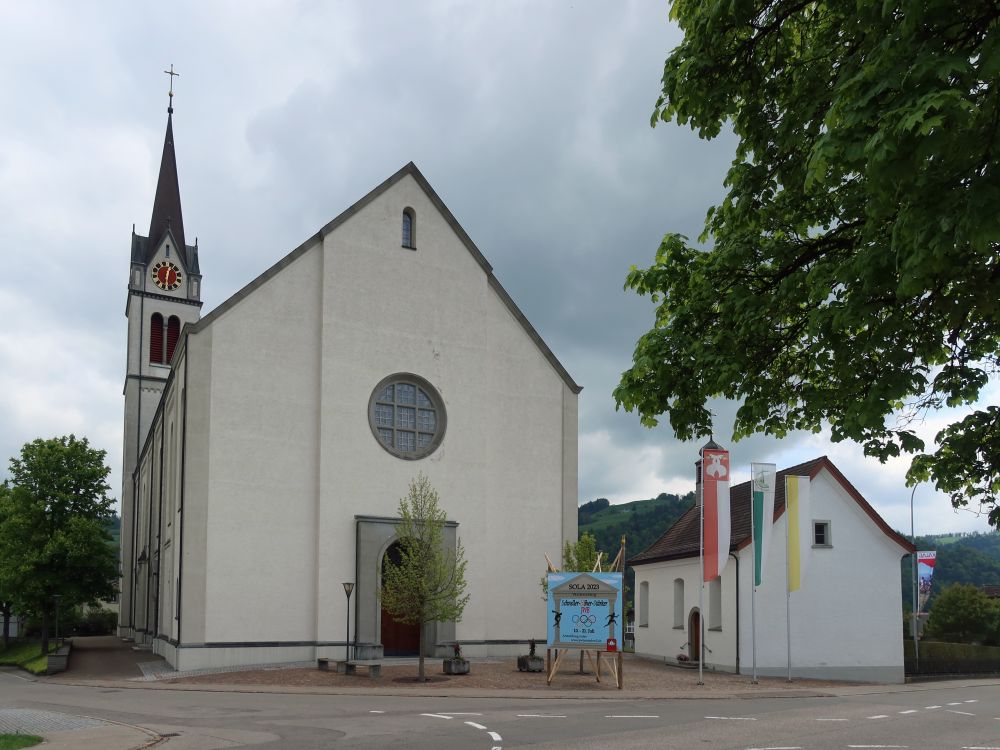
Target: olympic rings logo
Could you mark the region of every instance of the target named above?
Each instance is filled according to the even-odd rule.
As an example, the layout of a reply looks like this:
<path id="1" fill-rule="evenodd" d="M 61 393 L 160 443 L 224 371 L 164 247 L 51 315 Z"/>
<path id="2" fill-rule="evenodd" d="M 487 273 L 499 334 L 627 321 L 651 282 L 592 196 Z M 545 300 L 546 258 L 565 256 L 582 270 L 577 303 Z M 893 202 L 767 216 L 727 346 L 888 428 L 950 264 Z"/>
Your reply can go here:
<path id="1" fill-rule="evenodd" d="M 596 615 L 573 615 L 572 620 L 574 624 L 578 624 L 586 626 L 593 625 L 597 623 L 597 619 Z"/>

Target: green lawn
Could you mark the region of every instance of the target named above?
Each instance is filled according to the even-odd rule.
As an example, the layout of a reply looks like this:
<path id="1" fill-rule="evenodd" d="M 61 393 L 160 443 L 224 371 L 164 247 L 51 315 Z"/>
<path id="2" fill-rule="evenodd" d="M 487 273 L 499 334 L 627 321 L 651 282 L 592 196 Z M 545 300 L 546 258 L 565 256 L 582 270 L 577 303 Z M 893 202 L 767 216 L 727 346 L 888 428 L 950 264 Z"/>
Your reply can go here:
<path id="1" fill-rule="evenodd" d="M 11 643 L 6 650 L 0 650 L 0 665 L 19 666 L 34 674 L 44 674 L 47 670 L 47 657 L 41 653 L 41 644 L 37 641 L 17 641 Z M 50 651 L 54 651 L 57 647 L 54 639 L 50 644 Z M 0 745 L 0 750 L 4 747 Z"/>
<path id="2" fill-rule="evenodd" d="M 37 745 L 42 742 L 42 738 L 37 736 L 20 734 L 16 735 L 6 734 L 0 734 L 0 750 L 17 750 L 21 748 L 27 748 Z"/>

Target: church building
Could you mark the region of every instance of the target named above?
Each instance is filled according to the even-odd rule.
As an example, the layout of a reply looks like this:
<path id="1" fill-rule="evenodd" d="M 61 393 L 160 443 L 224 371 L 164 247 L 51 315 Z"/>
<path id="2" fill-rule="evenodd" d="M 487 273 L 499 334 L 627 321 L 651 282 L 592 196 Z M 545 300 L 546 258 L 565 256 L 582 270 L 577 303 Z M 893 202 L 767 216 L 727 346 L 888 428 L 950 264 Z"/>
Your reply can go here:
<path id="1" fill-rule="evenodd" d="M 319 657 L 343 658 L 348 640 L 364 654 L 416 654 L 420 635 L 381 609 L 378 594 L 382 564 L 396 552 L 397 506 L 419 472 L 429 477 L 448 516 L 445 543 L 465 545 L 469 601 L 461 621 L 435 623 L 426 635 L 427 653 L 457 640 L 469 656 L 520 654 L 529 638 L 545 639 L 545 606 L 538 589 L 546 561 L 577 535 L 577 385 L 497 280 L 488 261 L 417 168 L 408 163 L 203 318 L 199 246 L 188 244 L 181 210 L 171 106 L 148 236 L 132 235 L 127 307 L 128 348 L 125 384 L 120 635 L 150 647 L 178 670 L 310 660 Z M 356 584 L 349 600 L 342 583 Z"/>

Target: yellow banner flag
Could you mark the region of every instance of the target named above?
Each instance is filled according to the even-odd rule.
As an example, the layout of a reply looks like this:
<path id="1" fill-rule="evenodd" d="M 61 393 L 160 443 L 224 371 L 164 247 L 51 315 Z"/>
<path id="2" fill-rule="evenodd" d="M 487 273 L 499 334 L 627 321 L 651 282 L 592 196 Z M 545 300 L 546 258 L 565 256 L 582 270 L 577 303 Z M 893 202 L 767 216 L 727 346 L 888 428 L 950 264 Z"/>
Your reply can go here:
<path id="1" fill-rule="evenodd" d="M 800 588 L 811 545 L 810 477 L 806 476 L 785 476 L 785 494 L 788 548 L 788 592 L 794 592 Z"/>

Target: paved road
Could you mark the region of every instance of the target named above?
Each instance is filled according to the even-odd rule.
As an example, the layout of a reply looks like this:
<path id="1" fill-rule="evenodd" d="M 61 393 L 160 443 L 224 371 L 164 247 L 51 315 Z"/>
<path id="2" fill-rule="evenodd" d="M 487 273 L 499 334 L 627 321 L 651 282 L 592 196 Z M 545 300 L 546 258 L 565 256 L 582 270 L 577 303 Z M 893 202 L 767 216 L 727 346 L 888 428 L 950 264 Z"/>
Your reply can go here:
<path id="1" fill-rule="evenodd" d="M 54 681 L 29 682 L 9 673 L 0 673 L 0 707 L 91 717 L 145 727 L 168 737 L 160 746 L 172 750 L 203 750 L 238 747 L 366 750 L 399 746 L 419 750 L 486 750 L 527 747 L 537 750 L 571 750 L 653 748 L 687 750 L 691 748 L 836 750 L 866 748 L 925 748 L 931 750 L 1000 749 L 1000 682 L 982 681 L 930 684 L 915 690 L 844 689 L 836 697 L 690 700 L 594 699 L 561 700 L 518 698 L 422 697 L 357 693 L 351 695 L 225 692 L 157 689 L 136 682 L 136 687 L 74 686 Z"/>

